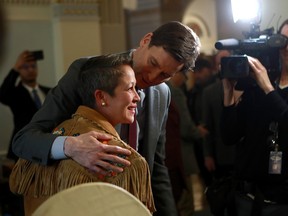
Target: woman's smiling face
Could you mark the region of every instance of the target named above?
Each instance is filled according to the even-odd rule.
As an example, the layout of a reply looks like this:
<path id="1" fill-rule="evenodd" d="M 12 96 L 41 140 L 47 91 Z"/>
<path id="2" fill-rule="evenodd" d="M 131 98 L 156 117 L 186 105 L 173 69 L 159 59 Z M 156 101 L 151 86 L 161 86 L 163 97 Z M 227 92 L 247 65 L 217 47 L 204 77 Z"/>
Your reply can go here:
<path id="1" fill-rule="evenodd" d="M 140 98 L 135 88 L 136 86 L 136 81 L 133 69 L 127 65 L 123 65 L 119 67 L 124 73 L 121 77 L 117 86 L 114 91 L 114 95 L 112 96 L 107 93 L 103 92 L 105 105 L 101 107 L 102 111 L 101 112 L 108 120 L 112 125 L 116 125 L 120 123 L 133 123 L 137 106 L 137 102 L 141 99 Z"/>

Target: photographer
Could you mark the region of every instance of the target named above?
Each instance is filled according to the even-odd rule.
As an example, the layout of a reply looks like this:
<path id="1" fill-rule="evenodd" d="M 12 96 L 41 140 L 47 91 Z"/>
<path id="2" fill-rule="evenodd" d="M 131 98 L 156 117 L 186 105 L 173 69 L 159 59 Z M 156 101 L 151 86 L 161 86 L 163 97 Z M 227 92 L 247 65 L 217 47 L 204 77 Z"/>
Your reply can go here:
<path id="1" fill-rule="evenodd" d="M 266 68 L 261 64 L 259 60 L 252 57 L 248 57 L 248 61 L 251 69 L 250 76 L 256 81 L 255 85 L 250 85 L 240 91 L 237 90 L 237 83 L 235 80 L 223 79 L 224 95 L 224 106 L 222 124 L 222 133 L 224 144 L 236 144 L 236 154 L 235 175 L 238 184 L 236 190 L 235 201 L 237 212 L 237 216 L 259 215 L 264 216 L 282 216 L 287 215 L 288 209 L 288 116 L 288 45 L 285 49 L 280 50 L 281 66 L 281 75 L 274 81 L 269 78 Z M 279 33 L 288 36 L 288 19 L 281 25 Z"/>
<path id="2" fill-rule="evenodd" d="M 11 139 L 8 151 L 7 158 L 17 161 L 18 157 L 12 152 L 12 139 L 17 132 L 28 123 L 39 108 L 38 106 L 41 106 L 50 88 L 41 85 L 37 83 L 38 70 L 37 65 L 37 56 L 34 55 L 33 52 L 26 50 L 20 53 L 13 67 L 5 78 L 0 88 L 0 102 L 10 108 L 13 114 L 14 128 Z M 39 97 L 40 101 L 35 100 L 35 96 L 32 90 L 37 91 L 38 99 Z M 20 81 L 18 82 L 19 77 Z"/>

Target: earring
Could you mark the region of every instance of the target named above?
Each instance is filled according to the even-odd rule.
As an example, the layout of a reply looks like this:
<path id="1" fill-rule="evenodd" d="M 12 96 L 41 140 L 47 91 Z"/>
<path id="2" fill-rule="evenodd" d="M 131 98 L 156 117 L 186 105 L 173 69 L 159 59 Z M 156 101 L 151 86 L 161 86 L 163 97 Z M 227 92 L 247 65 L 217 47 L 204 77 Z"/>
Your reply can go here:
<path id="1" fill-rule="evenodd" d="M 104 106 L 107 104 L 104 102 L 102 102 L 101 105 Z"/>

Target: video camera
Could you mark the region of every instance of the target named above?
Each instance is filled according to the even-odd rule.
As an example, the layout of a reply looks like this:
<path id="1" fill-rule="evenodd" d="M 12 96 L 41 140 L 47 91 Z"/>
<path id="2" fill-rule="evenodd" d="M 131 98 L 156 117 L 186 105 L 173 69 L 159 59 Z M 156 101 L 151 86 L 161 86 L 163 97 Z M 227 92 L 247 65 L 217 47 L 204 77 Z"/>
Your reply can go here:
<path id="1" fill-rule="evenodd" d="M 233 38 L 220 40 L 215 43 L 215 48 L 219 50 L 233 50 L 233 55 L 221 58 L 221 65 L 220 78 L 227 78 L 238 79 L 248 77 L 250 70 L 247 55 L 257 58 L 263 65 L 267 69 L 268 75 L 271 80 L 275 80 L 281 72 L 281 67 L 279 55 L 279 49 L 285 48 L 288 42 L 288 38 L 286 36 L 279 34 L 273 34 L 274 28 L 267 29 L 261 32 L 260 33 L 259 26 L 252 26 L 250 32 L 244 34 L 247 39 L 239 40 Z"/>

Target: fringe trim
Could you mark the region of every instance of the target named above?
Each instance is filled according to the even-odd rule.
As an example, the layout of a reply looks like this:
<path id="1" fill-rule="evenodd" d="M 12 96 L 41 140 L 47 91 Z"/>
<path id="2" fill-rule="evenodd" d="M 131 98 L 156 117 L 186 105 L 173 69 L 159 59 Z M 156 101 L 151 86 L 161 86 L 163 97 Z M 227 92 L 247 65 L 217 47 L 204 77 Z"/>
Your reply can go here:
<path id="1" fill-rule="evenodd" d="M 145 159 L 137 152 L 121 140 L 120 141 L 119 136 L 113 127 L 109 129 L 109 124 L 104 123 L 108 122 L 95 111 L 91 114 L 92 111 L 84 107 L 79 107 L 76 114 L 72 119 L 65 121 L 57 127 L 64 130 L 60 134 L 67 135 L 81 134 L 90 131 L 104 131 L 112 135 L 114 137 L 107 143 L 110 145 L 116 145 L 131 150 L 131 155 L 125 159 L 127 159 L 131 162 L 131 166 L 124 168 L 123 172 L 118 174 L 114 174 L 111 176 L 103 176 L 91 172 L 71 159 L 69 159 L 58 161 L 51 165 L 42 165 L 23 159 L 19 159 L 15 165 L 10 176 L 9 181 L 10 189 L 13 193 L 36 198 L 44 196 L 51 196 L 63 190 L 83 183 L 96 182 L 107 182 L 122 187 L 143 202 L 152 213 L 156 211 L 154 203 L 151 185 L 151 181 L 149 167 Z M 92 118 L 95 115 L 102 119 L 101 124 L 100 124 L 98 119 Z"/>
<path id="2" fill-rule="evenodd" d="M 34 163 L 20 158 L 15 165 L 9 179 L 10 190 L 14 193 L 26 196 L 32 196 L 36 198 L 43 196 L 50 196 L 63 190 L 83 183 L 96 182 L 107 182 L 122 187 L 137 198 L 152 212 L 156 211 L 151 187 L 150 174 L 148 165 L 143 157 L 131 158 L 131 165 L 124 170 L 123 173 L 107 177 L 94 174 L 71 159 L 59 161 L 52 165 L 47 166 Z M 30 194 L 29 189 L 34 181 L 34 188 Z"/>

